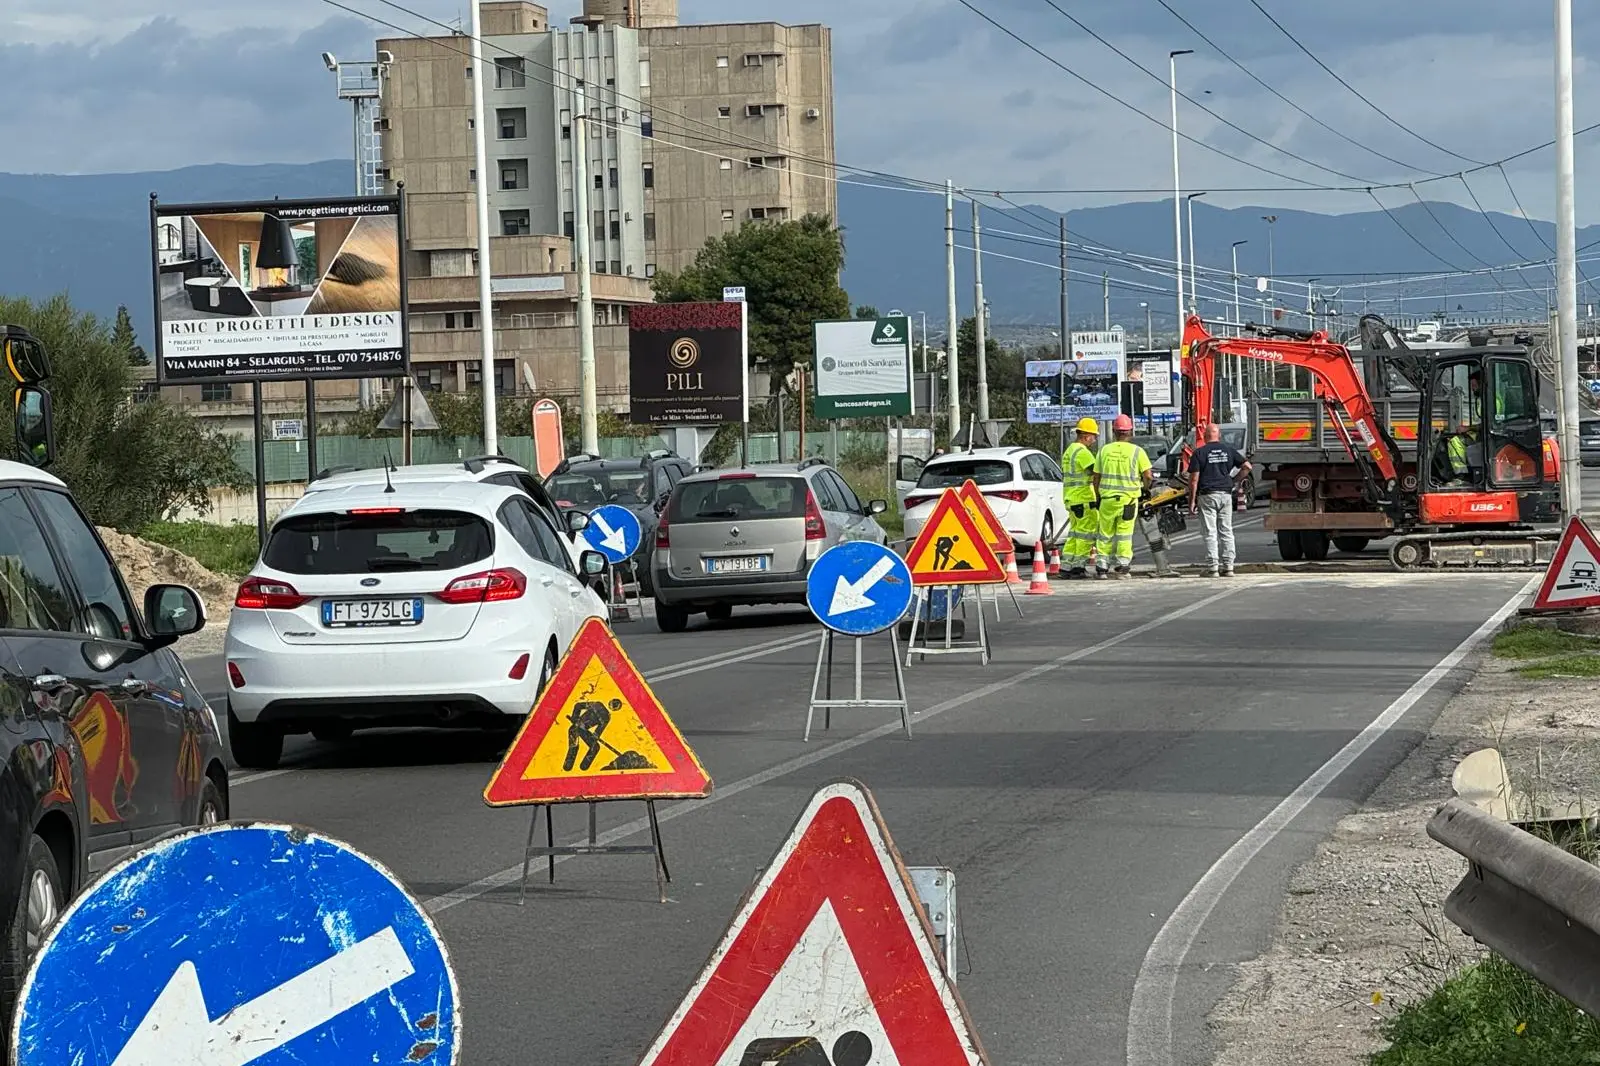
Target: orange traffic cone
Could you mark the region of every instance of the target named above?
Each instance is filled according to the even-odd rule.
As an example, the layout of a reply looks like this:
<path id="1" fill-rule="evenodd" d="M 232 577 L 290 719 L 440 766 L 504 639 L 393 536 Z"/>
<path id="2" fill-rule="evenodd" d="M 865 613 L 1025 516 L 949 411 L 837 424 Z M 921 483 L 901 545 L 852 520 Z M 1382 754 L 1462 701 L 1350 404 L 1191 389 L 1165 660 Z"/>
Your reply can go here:
<path id="1" fill-rule="evenodd" d="M 1022 583 L 1016 560 L 1016 553 L 1014 549 L 1004 553 L 1006 565 L 1006 579 L 1007 583 Z"/>
<path id="2" fill-rule="evenodd" d="M 1025 595 L 1053 595 L 1053 589 L 1049 586 L 1045 558 L 1045 552 L 1042 542 L 1038 542 L 1033 552 L 1031 581 Z"/>
<path id="3" fill-rule="evenodd" d="M 1059 548 L 1051 550 L 1049 554 L 1049 563 L 1047 571 L 1049 576 L 1056 576 L 1060 574 L 1061 570 L 1061 553 Z"/>

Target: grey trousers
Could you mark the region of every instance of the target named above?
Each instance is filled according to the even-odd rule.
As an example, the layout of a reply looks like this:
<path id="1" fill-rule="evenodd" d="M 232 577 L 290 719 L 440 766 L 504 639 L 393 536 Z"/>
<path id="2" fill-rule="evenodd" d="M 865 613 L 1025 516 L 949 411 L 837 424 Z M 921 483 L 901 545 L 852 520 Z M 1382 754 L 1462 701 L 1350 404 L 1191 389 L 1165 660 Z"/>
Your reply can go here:
<path id="1" fill-rule="evenodd" d="M 1236 550 L 1233 525 L 1234 498 L 1232 493 L 1206 492 L 1198 496 L 1198 507 L 1202 521 L 1206 551 L 1207 568 L 1213 570 L 1222 569 L 1233 569 L 1236 556 Z"/>

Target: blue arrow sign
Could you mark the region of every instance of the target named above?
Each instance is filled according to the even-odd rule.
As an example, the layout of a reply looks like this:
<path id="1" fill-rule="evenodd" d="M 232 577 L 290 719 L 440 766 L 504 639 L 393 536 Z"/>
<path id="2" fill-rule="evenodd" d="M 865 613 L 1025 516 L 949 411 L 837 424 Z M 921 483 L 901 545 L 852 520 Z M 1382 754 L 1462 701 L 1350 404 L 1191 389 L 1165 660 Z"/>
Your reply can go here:
<path id="1" fill-rule="evenodd" d="M 807 604 L 824 627 L 846 635 L 865 636 L 890 628 L 902 618 L 910 604 L 913 592 L 910 572 L 903 559 L 887 547 L 866 541 L 850 541 L 829 548 L 812 565 L 807 582 Z"/>
<path id="2" fill-rule="evenodd" d="M 68 908 L 36 958 L 19 997 L 13 1040 L 14 1066 L 271 1066 L 315 1062 L 322 1066 L 369 1066 L 377 1062 L 453 1066 L 460 1044 L 457 986 L 443 945 L 426 914 L 388 871 L 345 845 L 287 825 L 223 823 L 167 837 L 112 870 Z"/>
<path id="3" fill-rule="evenodd" d="M 642 534 L 642 529 L 638 518 L 627 508 L 614 504 L 607 504 L 589 513 L 589 524 L 582 532 L 582 536 L 589 548 L 602 553 L 614 564 L 623 562 L 632 556 L 639 546 Z"/>

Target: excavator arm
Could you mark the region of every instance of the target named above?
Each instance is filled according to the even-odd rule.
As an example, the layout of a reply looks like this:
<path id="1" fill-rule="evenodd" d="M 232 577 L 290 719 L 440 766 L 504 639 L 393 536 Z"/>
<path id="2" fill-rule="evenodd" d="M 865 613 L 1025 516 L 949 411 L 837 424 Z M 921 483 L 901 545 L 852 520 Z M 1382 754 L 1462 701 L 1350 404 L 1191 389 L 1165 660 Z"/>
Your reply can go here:
<path id="1" fill-rule="evenodd" d="M 1399 451 L 1377 414 L 1355 362 L 1345 347 L 1328 340 L 1326 333 L 1254 327 L 1250 329 L 1269 336 L 1250 338 L 1219 338 L 1211 336 L 1198 316 L 1190 316 L 1185 327 L 1183 373 L 1192 402 L 1197 441 L 1201 441 L 1214 416 L 1216 370 L 1219 356 L 1231 355 L 1239 358 L 1304 368 L 1315 378 L 1322 401 L 1336 411 L 1332 422 L 1355 462 L 1361 466 L 1377 503 L 1391 502 L 1400 475 L 1395 459 Z M 1358 439 L 1350 439 L 1337 412 L 1342 411 Z"/>

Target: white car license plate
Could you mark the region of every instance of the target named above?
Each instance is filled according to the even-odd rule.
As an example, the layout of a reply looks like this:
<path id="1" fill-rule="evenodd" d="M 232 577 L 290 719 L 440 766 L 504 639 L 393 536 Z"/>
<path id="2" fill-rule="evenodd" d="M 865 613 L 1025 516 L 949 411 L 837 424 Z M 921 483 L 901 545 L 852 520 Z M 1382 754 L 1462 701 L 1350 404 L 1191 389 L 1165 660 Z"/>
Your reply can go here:
<path id="1" fill-rule="evenodd" d="M 423 601 L 419 598 L 404 599 L 366 599 L 324 600 L 322 606 L 322 619 L 325 626 L 333 628 L 388 626 L 409 626 L 419 624 L 423 617 Z"/>
<path id="2" fill-rule="evenodd" d="M 761 555 L 705 559 L 707 574 L 765 572 L 769 567 L 769 557 Z"/>

